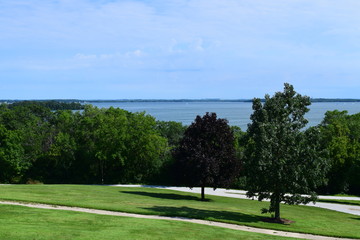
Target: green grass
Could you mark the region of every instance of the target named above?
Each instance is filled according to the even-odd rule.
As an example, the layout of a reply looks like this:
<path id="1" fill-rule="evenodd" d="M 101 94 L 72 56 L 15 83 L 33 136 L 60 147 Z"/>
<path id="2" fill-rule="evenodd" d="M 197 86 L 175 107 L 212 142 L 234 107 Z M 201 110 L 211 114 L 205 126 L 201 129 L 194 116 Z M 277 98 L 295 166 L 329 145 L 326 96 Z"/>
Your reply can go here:
<path id="1" fill-rule="evenodd" d="M 201 202 L 197 194 L 186 193 L 168 190 L 144 188 L 127 188 L 100 186 L 78 185 L 0 185 L 0 199 L 53 204 L 119 211 L 146 214 L 150 214 L 170 216 L 179 216 L 211 220 L 233 223 L 250 226 L 288 231 L 308 233 L 331 236 L 360 238 L 360 217 L 348 214 L 313 207 L 281 205 L 281 209 L 282 217 L 294 221 L 292 225 L 283 225 L 263 222 L 261 218 L 270 216 L 260 214 L 260 209 L 268 206 L 269 202 L 263 202 L 241 199 L 211 196 L 207 196 L 209 202 Z"/>
<path id="2" fill-rule="evenodd" d="M 333 196 L 347 197 L 360 197 L 359 195 L 355 195 L 343 194 L 336 194 L 334 195 L 330 195 Z"/>
<path id="3" fill-rule="evenodd" d="M 353 205 L 360 206 L 360 201 L 352 200 L 346 200 L 330 199 L 318 199 L 319 202 L 324 202 L 331 203 L 340 204 Z"/>
<path id="4" fill-rule="evenodd" d="M 108 216 L 67 211 L 38 209 L 16 206 L 0 205 L 0 239 L 13 240 L 51 240 L 55 239 L 64 240 L 77 240 L 100 239 L 105 240 L 122 239 L 145 239 L 149 240 L 156 239 L 158 240 L 179 239 L 189 240 L 194 239 L 207 239 L 211 240 L 224 239 L 265 239 L 284 240 L 289 238 L 272 236 L 254 233 L 233 230 L 196 224 L 163 220 L 155 220 Z"/>

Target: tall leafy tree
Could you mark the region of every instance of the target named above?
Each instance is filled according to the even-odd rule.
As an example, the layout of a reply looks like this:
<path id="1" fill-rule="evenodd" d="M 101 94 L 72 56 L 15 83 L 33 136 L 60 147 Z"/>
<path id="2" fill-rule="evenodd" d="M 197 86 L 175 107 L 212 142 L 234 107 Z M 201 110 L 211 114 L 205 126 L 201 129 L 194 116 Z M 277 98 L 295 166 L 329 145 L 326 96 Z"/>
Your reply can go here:
<path id="1" fill-rule="evenodd" d="M 46 157 L 46 161 L 39 165 L 35 165 L 35 169 L 44 171 L 41 173 L 36 173 L 44 177 L 44 181 L 52 183 L 67 183 L 74 179 L 74 175 L 78 175 L 80 173 L 73 167 L 76 162 L 76 154 L 77 150 L 76 133 L 75 129 L 79 114 L 78 112 L 74 113 L 69 110 L 57 110 L 54 114 L 53 126 L 54 130 L 50 137 L 52 137 L 51 141 L 51 145 Z"/>
<path id="2" fill-rule="evenodd" d="M 106 109 L 101 109 L 88 105 L 80 116 L 80 120 L 77 127 L 77 141 L 78 146 L 77 153 L 78 161 L 75 167 L 78 168 L 82 166 L 81 180 L 86 182 L 90 181 L 98 183 L 107 183 L 115 181 L 120 172 L 123 167 L 126 160 L 126 156 L 124 153 L 126 147 L 124 143 L 127 135 L 127 125 L 128 121 L 126 111 L 124 110 L 112 108 Z"/>
<path id="3" fill-rule="evenodd" d="M 238 167 L 238 162 L 236 158 L 235 146 L 233 133 L 230 128 L 226 119 L 217 118 L 216 113 L 206 113 L 203 117 L 197 116 L 195 120 L 186 130 L 178 148 L 176 150 L 174 156 L 176 160 L 176 168 L 179 173 L 180 177 L 182 183 L 190 188 L 195 187 L 201 187 L 201 199 L 205 201 L 205 196 L 204 187 L 209 186 L 214 188 L 222 187 L 226 187 L 230 185 L 236 176 Z"/>
<path id="4" fill-rule="evenodd" d="M 142 112 L 138 113 L 128 113 L 128 119 L 129 121 L 127 130 L 128 132 L 128 136 L 126 142 L 126 152 L 127 160 L 124 166 L 124 177 L 130 182 L 143 182 L 148 180 L 158 173 L 163 161 L 162 155 L 165 154 L 167 147 L 167 142 L 165 138 L 160 136 L 156 129 L 156 123 L 155 118 Z"/>
<path id="5" fill-rule="evenodd" d="M 51 125 L 53 114 L 50 109 L 34 104 L 30 104 L 26 106 L 17 106 L 9 109 L 7 105 L 2 106 L 0 110 L 0 121 L 7 130 L 12 132 L 19 136 L 19 143 L 21 146 L 23 153 L 22 159 L 27 163 L 27 168 L 31 169 L 33 165 L 40 161 L 45 160 L 52 143 L 52 135 L 53 129 Z M 17 177 L 26 177 L 27 173 L 25 174 L 18 174 Z"/>
<path id="6" fill-rule="evenodd" d="M 313 191 L 314 188 L 324 183 L 325 179 L 326 162 L 322 156 L 320 141 L 319 132 L 316 128 L 312 128 L 305 132 L 302 130 L 308 122 L 305 118 L 305 114 L 309 111 L 310 99 L 295 92 L 293 86 L 286 83 L 283 92 L 278 92 L 273 96 L 266 95 L 264 104 L 257 97 L 253 101 L 253 108 L 254 112 L 251 116 L 252 123 L 248 125 L 247 136 L 248 138 L 245 153 L 245 169 L 247 181 L 247 193 L 248 197 L 258 197 L 258 200 L 270 199 L 270 205 L 268 209 L 263 209 L 263 213 L 269 212 L 276 213 L 274 217 L 276 221 L 281 222 L 280 213 L 280 203 L 295 204 L 306 203 L 316 200 L 316 195 Z M 304 196 L 300 194 L 309 194 L 309 196 Z"/>
<path id="7" fill-rule="evenodd" d="M 80 118 L 78 129 L 78 144 L 77 153 L 78 161 L 86 171 L 83 173 L 85 183 L 90 181 L 100 183 L 123 182 L 143 182 L 152 177 L 161 166 L 161 155 L 166 151 L 166 139 L 160 136 L 155 129 L 156 122 L 154 118 L 144 113 L 132 113 L 118 108 L 100 109 L 90 106 L 86 106 L 84 111 Z"/>

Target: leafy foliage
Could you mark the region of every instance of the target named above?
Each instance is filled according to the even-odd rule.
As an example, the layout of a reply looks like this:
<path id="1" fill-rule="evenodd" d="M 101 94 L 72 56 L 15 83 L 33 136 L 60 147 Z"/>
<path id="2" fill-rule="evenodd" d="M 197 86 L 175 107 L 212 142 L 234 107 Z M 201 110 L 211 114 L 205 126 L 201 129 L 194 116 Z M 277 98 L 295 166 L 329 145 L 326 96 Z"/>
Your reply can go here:
<path id="1" fill-rule="evenodd" d="M 13 181 L 15 176 L 21 176 L 24 172 L 29 166 L 29 164 L 26 160 L 24 154 L 24 150 L 21 144 L 21 137 L 18 131 L 10 131 L 5 128 L 1 123 L 0 126 L 0 170 L 1 168 L 0 175 L 0 181 L 8 183 Z"/>
<path id="2" fill-rule="evenodd" d="M 180 175 L 180 181 L 187 186 L 191 187 L 200 186 L 203 190 L 205 186 L 210 186 L 214 188 L 229 186 L 233 181 L 238 171 L 238 161 L 236 157 L 234 137 L 226 119 L 218 119 L 215 113 L 206 113 L 203 117 L 197 116 L 195 120 L 186 130 L 179 146 L 175 152 L 176 168 Z M 204 191 L 202 191 L 202 199 L 204 199 Z"/>
<path id="3" fill-rule="evenodd" d="M 5 105 L 0 105 L 0 148 L 1 182 L 9 182 L 33 180 L 49 183 L 106 183 L 129 182 L 145 182 L 158 172 L 163 163 L 163 156 L 167 149 L 167 142 L 155 129 L 156 123 L 154 118 L 143 113 L 131 113 L 124 110 L 112 108 L 106 109 L 99 109 L 90 105 L 86 106 L 83 112 L 75 112 L 68 110 L 52 111 L 48 108 L 36 104 L 32 105 L 9 107 Z"/>
<path id="4" fill-rule="evenodd" d="M 326 112 L 324 120 L 320 125 L 324 148 L 328 149 L 331 162 L 331 168 L 329 172 L 329 183 L 322 191 L 326 193 L 355 193 L 360 194 L 360 114 L 348 115 L 347 111 L 339 111 L 335 110 Z"/>
<path id="5" fill-rule="evenodd" d="M 183 123 L 172 121 L 157 121 L 156 124 L 156 129 L 160 134 L 160 135 L 168 140 L 169 147 L 172 148 L 177 147 L 184 134 L 186 127 L 181 124 Z"/>
<path id="6" fill-rule="evenodd" d="M 298 204 L 316 200 L 316 195 L 312 190 L 325 182 L 326 162 L 322 156 L 322 151 L 320 145 L 320 137 L 319 132 L 316 128 L 312 128 L 305 132 L 300 130 L 308 123 L 304 116 L 309 110 L 310 100 L 309 98 L 296 93 L 291 85 L 285 84 L 284 91 L 275 93 L 273 97 L 266 95 L 264 104 L 258 99 L 253 99 L 253 108 L 254 112 L 251 116 L 252 123 L 248 125 L 247 135 L 248 139 L 245 154 L 245 170 L 247 181 L 248 196 L 253 197 L 257 196 L 260 201 L 269 198 L 271 206 L 267 209 L 263 209 L 263 212 L 275 212 L 275 218 L 280 220 L 280 202 L 284 202 L 288 204 Z M 299 194 L 310 194 L 310 196 L 303 196 Z"/>

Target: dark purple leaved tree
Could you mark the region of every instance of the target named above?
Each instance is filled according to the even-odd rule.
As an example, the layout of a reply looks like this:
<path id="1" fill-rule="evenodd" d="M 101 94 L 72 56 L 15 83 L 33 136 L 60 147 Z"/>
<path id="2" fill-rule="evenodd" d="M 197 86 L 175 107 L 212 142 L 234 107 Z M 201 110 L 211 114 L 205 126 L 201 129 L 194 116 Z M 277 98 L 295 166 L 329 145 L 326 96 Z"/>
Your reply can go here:
<path id="1" fill-rule="evenodd" d="M 238 172 L 239 166 L 239 160 L 235 157 L 234 136 L 226 119 L 217 118 L 216 113 L 206 113 L 203 117 L 197 116 L 194 122 L 187 128 L 179 146 L 174 152 L 175 164 L 178 179 L 178 183 L 190 187 L 201 187 L 201 200 L 205 200 L 204 187 L 210 187 L 216 188 L 221 187 L 227 187 L 232 183 Z"/>

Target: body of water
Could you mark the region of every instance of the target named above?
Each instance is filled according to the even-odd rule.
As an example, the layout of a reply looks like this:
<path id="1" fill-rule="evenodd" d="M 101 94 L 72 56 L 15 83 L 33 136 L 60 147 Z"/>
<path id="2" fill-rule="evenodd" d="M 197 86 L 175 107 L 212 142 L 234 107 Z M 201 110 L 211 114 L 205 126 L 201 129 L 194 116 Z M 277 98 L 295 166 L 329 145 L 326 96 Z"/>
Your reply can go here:
<path id="1" fill-rule="evenodd" d="M 91 102 L 89 103 L 100 108 L 118 107 L 133 112 L 140 112 L 144 111 L 153 116 L 158 120 L 167 121 L 174 121 L 181 122 L 186 125 L 191 124 L 197 115 L 203 116 L 207 112 L 216 112 L 218 117 L 227 119 L 230 125 L 240 126 L 242 130 L 247 130 L 247 124 L 250 123 L 250 116 L 253 112 L 252 107 L 252 103 L 248 102 Z M 325 112 L 329 110 L 347 110 L 350 114 L 354 114 L 360 112 L 360 102 L 318 102 L 312 104 L 309 111 L 305 117 L 309 120 L 308 126 L 314 126 L 318 124 L 323 120 Z"/>

